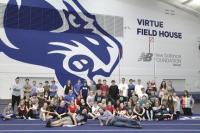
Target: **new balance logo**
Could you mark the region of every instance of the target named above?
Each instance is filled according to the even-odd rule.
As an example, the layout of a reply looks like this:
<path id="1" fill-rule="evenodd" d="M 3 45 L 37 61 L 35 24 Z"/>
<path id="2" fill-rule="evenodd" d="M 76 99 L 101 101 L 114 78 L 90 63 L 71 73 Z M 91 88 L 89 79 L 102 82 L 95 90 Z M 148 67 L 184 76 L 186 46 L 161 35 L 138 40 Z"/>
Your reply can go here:
<path id="1" fill-rule="evenodd" d="M 152 53 L 148 53 L 142 52 L 139 58 L 138 59 L 139 63 L 141 61 L 145 62 L 149 62 L 152 61 L 153 54 Z"/>

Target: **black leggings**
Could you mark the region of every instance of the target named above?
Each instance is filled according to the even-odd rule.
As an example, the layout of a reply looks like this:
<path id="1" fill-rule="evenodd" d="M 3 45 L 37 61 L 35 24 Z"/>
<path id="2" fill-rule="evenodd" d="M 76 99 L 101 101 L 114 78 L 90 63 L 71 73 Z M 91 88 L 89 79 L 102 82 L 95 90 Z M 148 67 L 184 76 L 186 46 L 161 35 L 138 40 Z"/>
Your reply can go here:
<path id="1" fill-rule="evenodd" d="M 20 96 L 16 96 L 12 95 L 12 108 L 14 112 L 14 107 L 17 102 L 17 107 L 19 105 L 20 101 Z"/>
<path id="2" fill-rule="evenodd" d="M 26 117 L 28 118 L 28 117 L 32 118 L 36 118 L 36 116 L 33 111 L 34 110 L 30 109 L 29 112 L 28 112 Z"/>
<path id="3" fill-rule="evenodd" d="M 192 114 L 192 112 L 191 108 L 182 108 L 184 115 L 189 116 L 193 115 Z"/>

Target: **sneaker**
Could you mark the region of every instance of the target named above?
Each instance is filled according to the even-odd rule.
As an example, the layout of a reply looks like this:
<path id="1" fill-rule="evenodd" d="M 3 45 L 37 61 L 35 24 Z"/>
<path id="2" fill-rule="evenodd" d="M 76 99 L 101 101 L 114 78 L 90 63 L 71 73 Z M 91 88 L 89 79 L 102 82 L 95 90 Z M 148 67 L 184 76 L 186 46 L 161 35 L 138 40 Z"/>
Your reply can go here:
<path id="1" fill-rule="evenodd" d="M 36 120 L 34 118 L 28 117 L 28 120 Z"/>
<path id="2" fill-rule="evenodd" d="M 23 118 L 25 121 L 27 119 L 24 115 Z"/>

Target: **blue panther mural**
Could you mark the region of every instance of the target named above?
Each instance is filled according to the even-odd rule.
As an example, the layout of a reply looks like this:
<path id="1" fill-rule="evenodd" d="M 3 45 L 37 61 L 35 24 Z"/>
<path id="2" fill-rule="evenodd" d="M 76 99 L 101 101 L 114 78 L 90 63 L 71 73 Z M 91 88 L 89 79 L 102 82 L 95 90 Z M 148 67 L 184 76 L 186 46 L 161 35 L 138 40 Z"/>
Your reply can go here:
<path id="1" fill-rule="evenodd" d="M 118 64 L 122 56 L 122 46 L 119 41 L 105 31 L 97 22 L 95 16 L 86 11 L 86 9 L 76 0 L 4 0 L 6 4 L 5 8 L 3 11 L 4 19 L 2 20 L 3 26 L 0 30 L 0 51 L 12 59 L 26 63 L 47 67 L 53 69 L 61 85 L 64 85 L 67 79 L 70 79 L 75 82 L 79 79 L 89 79 L 91 80 L 96 76 L 100 75 L 105 77 L 109 77 Z M 49 11 L 52 14 L 47 15 Z"/>

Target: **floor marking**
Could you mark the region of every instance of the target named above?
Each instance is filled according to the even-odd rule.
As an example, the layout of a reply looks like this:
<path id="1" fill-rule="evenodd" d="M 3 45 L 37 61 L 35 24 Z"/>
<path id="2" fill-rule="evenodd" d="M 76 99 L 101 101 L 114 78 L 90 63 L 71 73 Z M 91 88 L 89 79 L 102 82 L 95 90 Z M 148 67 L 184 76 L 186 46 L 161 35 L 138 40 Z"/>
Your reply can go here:
<path id="1" fill-rule="evenodd" d="M 0 132 L 122 132 L 120 131 L 127 132 L 145 132 L 143 131 L 148 132 L 200 132 L 200 130 L 187 130 L 179 129 L 181 130 L 171 129 L 160 130 L 144 129 L 136 129 L 134 130 L 0 130 Z"/>
<path id="2" fill-rule="evenodd" d="M 160 123 L 162 124 L 156 123 L 154 124 L 140 124 L 143 125 L 154 125 L 167 126 L 167 125 L 172 126 L 182 125 L 185 126 L 183 125 L 188 126 L 199 126 L 200 124 L 200 123 L 198 124 L 164 124 Z M 20 126 L 31 125 L 35 126 L 34 125 L 36 126 L 41 125 L 47 125 L 45 124 L 0 124 L 0 126 Z M 101 126 L 99 124 L 85 124 L 88 125 L 98 125 Z"/>

